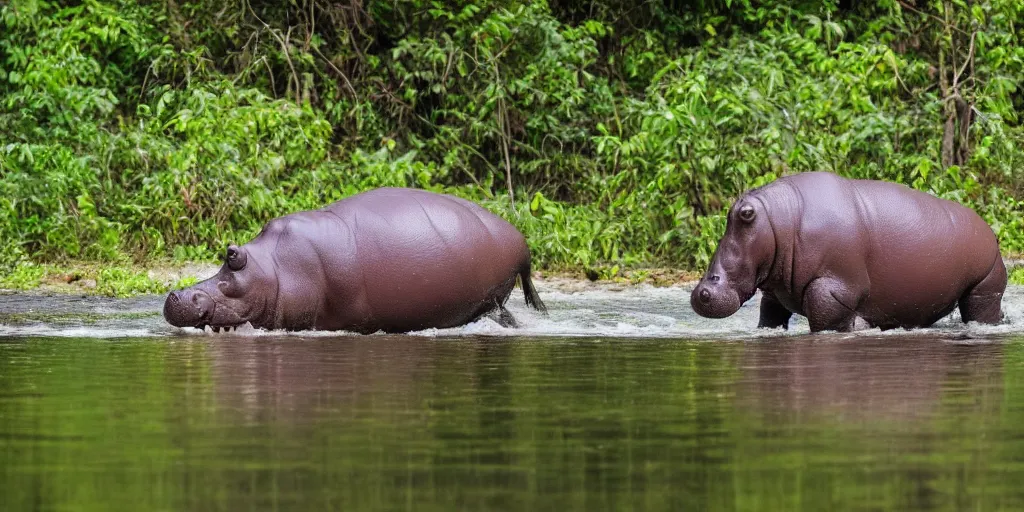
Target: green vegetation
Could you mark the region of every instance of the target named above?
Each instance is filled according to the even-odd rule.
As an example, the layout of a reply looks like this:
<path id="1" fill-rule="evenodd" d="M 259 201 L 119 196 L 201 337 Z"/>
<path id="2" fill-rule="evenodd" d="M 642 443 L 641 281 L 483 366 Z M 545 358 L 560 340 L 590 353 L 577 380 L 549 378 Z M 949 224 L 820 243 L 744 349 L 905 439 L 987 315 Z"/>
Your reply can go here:
<path id="1" fill-rule="evenodd" d="M 11 0 L 0 6 L 0 268 L 81 260 L 121 265 L 171 258 L 181 261 L 216 259 L 227 243 L 247 241 L 269 218 L 321 205 L 369 188 L 394 184 L 452 192 L 482 203 L 519 226 L 528 237 L 540 268 L 588 269 L 606 278 L 624 269 L 658 265 L 697 269 L 707 264 L 724 223 L 723 211 L 740 192 L 786 173 L 816 170 L 902 182 L 975 208 L 993 226 L 1006 253 L 1024 253 L 1024 174 L 1024 133 L 1018 113 L 1024 103 L 1018 79 L 1024 75 L 1024 5 L 1017 0 L 897 2 L 893 0 L 807 1 L 714 0 L 705 2 L 407 1 L 184 2 Z M 17 270 L 5 282 L 28 280 L 41 270 Z M 149 289 L 143 279 L 130 287 Z"/>
<path id="2" fill-rule="evenodd" d="M 72 266 L 46 264 L 22 263 L 12 268 L 10 272 L 0 275 L 0 289 L 21 290 L 35 289 L 41 286 L 60 291 L 87 292 L 116 297 L 125 297 L 149 293 L 164 293 L 170 290 L 190 286 L 196 282 L 195 277 L 159 277 L 146 270 L 130 266 L 90 264 L 78 263 Z"/>
<path id="3" fill-rule="evenodd" d="M 1024 266 L 1017 266 L 1009 269 L 1008 279 L 1010 283 L 1020 285 L 1024 285 Z"/>

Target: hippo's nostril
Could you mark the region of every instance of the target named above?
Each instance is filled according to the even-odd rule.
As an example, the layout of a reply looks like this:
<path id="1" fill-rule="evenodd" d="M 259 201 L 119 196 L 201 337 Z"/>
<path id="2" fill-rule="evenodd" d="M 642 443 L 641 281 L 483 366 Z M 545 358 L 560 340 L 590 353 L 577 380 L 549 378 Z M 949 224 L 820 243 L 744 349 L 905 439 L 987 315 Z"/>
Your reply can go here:
<path id="1" fill-rule="evenodd" d="M 710 290 L 709 292 L 706 288 L 701 290 L 699 296 L 701 301 L 706 304 L 710 302 L 711 296 Z"/>

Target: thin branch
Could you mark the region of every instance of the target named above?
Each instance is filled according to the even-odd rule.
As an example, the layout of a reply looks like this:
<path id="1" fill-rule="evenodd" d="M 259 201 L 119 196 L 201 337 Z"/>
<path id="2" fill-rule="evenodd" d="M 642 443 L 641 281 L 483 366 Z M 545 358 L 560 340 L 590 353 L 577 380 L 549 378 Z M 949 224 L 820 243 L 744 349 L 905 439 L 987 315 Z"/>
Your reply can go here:
<path id="1" fill-rule="evenodd" d="M 295 91 L 296 103 L 299 104 L 304 98 L 302 99 L 301 82 L 295 69 L 291 61 L 289 53 L 290 43 L 290 37 L 291 33 L 294 28 L 293 26 L 289 26 L 285 36 L 282 51 L 285 53 L 286 59 L 291 69 L 295 85 Z"/>
<path id="2" fill-rule="evenodd" d="M 956 90 L 961 76 L 962 76 L 968 66 L 972 64 L 975 52 L 975 39 L 978 31 L 974 31 L 971 35 L 969 46 L 968 56 L 959 71 L 954 77 L 953 82 L 953 89 Z"/>
<path id="3" fill-rule="evenodd" d="M 301 81 L 300 83 L 298 76 L 291 59 L 288 50 L 288 46 L 285 40 L 281 38 L 278 33 L 257 15 L 249 2 L 245 3 L 253 17 L 259 21 L 281 45 L 287 63 L 292 73 L 292 78 L 295 83 L 296 104 L 301 103 L 300 94 Z"/>
<path id="4" fill-rule="evenodd" d="M 943 3 L 944 7 L 943 10 L 946 17 L 944 28 L 949 38 L 950 44 L 950 52 L 949 54 L 950 58 L 951 70 L 955 71 L 959 66 L 957 62 L 957 50 L 955 47 L 955 39 L 953 36 L 952 30 L 955 28 L 952 19 L 951 9 L 952 7 L 949 1 Z"/>
<path id="5" fill-rule="evenodd" d="M 271 83 L 271 90 L 276 92 L 276 85 L 273 71 L 266 56 L 266 55 L 260 57 L 264 64 L 267 69 L 268 73 Z"/>
<path id="6" fill-rule="evenodd" d="M 316 30 L 314 9 L 315 3 L 313 0 L 310 0 L 309 3 L 310 29 L 308 33 L 306 44 L 307 48 L 311 46 L 311 39 Z"/>
<path id="7" fill-rule="evenodd" d="M 508 145 L 508 124 L 507 115 L 504 98 L 504 88 L 501 84 L 500 70 L 496 58 L 494 61 L 495 76 L 502 92 L 502 96 L 498 98 L 497 107 L 498 120 L 503 153 L 505 164 L 507 187 L 510 199 L 510 206 L 514 209 L 514 194 Z"/>
<path id="8" fill-rule="evenodd" d="M 932 14 L 927 13 L 917 9 L 902 0 L 898 2 L 901 7 L 908 10 L 932 19 L 946 26 L 946 21 Z M 964 35 L 968 35 L 968 32 L 964 30 L 957 27 L 950 27 L 951 29 L 959 32 Z"/>
<path id="9" fill-rule="evenodd" d="M 346 86 L 351 93 L 353 98 L 357 98 L 357 93 L 352 84 L 349 80 L 347 76 L 329 59 L 315 46 L 310 46 L 344 81 Z"/>
<path id="10" fill-rule="evenodd" d="M 447 83 L 448 78 L 455 55 L 454 51 L 449 54 L 445 70 L 443 74 L 441 82 L 443 86 Z M 448 88 L 445 86 L 446 90 Z"/>

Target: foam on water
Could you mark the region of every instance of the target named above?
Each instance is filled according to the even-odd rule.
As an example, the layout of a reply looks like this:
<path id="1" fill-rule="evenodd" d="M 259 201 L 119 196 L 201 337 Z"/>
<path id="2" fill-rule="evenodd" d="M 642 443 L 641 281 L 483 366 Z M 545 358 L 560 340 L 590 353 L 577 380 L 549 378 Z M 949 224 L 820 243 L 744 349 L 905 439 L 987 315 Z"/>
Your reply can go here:
<path id="1" fill-rule="evenodd" d="M 568 292 L 541 285 L 539 291 L 550 312 L 545 315 L 526 307 L 517 289 L 507 306 L 520 324 L 518 328 L 502 327 L 493 318 L 485 317 L 462 327 L 447 329 L 429 329 L 409 334 L 426 338 L 509 336 L 538 338 L 545 337 L 679 338 L 720 340 L 759 339 L 809 335 L 806 318 L 794 315 L 789 329 L 757 329 L 759 294 L 749 301 L 733 316 L 717 320 L 698 317 L 689 306 L 690 287 L 659 288 L 643 285 L 617 290 L 601 288 L 578 292 Z M 289 332 L 259 330 L 247 325 L 231 332 L 216 333 L 189 328 L 179 329 L 166 324 L 160 314 L 164 296 L 151 296 L 122 300 L 109 298 L 17 293 L 0 296 L 0 337 L 61 337 L 116 338 L 200 336 L 237 337 L 272 336 L 329 337 L 350 336 L 354 333 L 313 331 Z M 861 329 L 852 333 L 818 335 L 823 341 L 847 339 L 858 336 L 927 336 L 962 341 L 978 340 L 1011 334 L 1024 334 L 1024 286 L 1009 286 L 1003 300 L 1004 322 L 998 325 L 962 324 L 956 311 L 930 328 L 910 331 L 900 330 Z"/>
<path id="2" fill-rule="evenodd" d="M 73 327 L 65 327 L 45 325 L 27 325 L 23 326 L 0 324 L 0 337 L 55 337 L 108 339 L 109 338 L 144 338 L 159 335 L 150 329 L 140 328 L 106 327 L 87 327 L 83 326 Z"/>

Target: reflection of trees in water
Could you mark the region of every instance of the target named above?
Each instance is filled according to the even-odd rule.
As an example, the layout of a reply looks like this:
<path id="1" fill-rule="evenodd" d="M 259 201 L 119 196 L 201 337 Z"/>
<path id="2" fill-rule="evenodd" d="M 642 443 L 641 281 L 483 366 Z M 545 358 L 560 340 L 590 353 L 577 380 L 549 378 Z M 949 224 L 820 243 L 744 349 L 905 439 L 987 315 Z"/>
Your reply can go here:
<path id="1" fill-rule="evenodd" d="M 894 510 L 925 508 L 1021 508 L 1024 497 L 1016 476 L 1024 472 L 1017 440 L 1024 421 L 1024 344 L 957 345 L 910 336 L 826 341 L 828 336 L 739 343 L 641 340 L 443 340 L 377 336 L 362 338 L 237 338 L 109 343 L 42 340 L 5 350 L 0 367 L 0 461 L 8 476 L 0 482 L 0 509 L 121 508 L 127 503 L 142 509 L 475 509 L 830 509 L 842 506 Z"/>
<path id="2" fill-rule="evenodd" d="M 949 505 L 949 495 L 937 491 L 959 475 L 968 481 L 999 457 L 991 450 L 978 455 L 972 434 L 999 428 L 1003 345 L 958 345 L 923 338 L 859 337 L 844 342 L 802 338 L 744 343 L 703 342 L 443 340 L 375 337 L 350 339 L 261 339 L 210 345 L 218 415 L 248 462 L 265 465 L 265 471 L 221 471 L 218 475 L 240 491 L 232 495 L 240 506 L 273 498 L 278 503 L 327 503 L 340 507 L 373 506 L 400 507 L 409 502 L 470 509 L 530 506 L 589 508 L 828 508 L 837 503 L 864 503 L 881 508 Z M 984 503 L 965 491 L 961 504 Z"/>
<path id="3" fill-rule="evenodd" d="M 310 480 L 341 473 L 352 480 L 321 488 L 303 488 L 303 493 L 332 494 L 331 488 L 344 489 L 345 496 L 335 495 L 346 506 L 401 504 L 409 495 L 417 502 L 434 502 L 477 509 L 512 504 L 531 505 L 543 495 L 564 507 L 640 506 L 648 499 L 667 500 L 680 506 L 694 501 L 685 494 L 708 495 L 708 472 L 719 474 L 726 454 L 716 447 L 724 432 L 719 388 L 731 380 L 730 346 L 710 344 L 699 350 L 685 344 L 654 345 L 645 342 L 613 343 L 546 341 L 375 339 L 263 340 L 210 344 L 215 355 L 212 370 L 219 412 L 225 425 L 250 421 L 251 460 L 302 461 L 302 453 L 319 462 L 289 472 L 310 470 Z M 248 482 L 238 484 L 257 492 Z"/>

